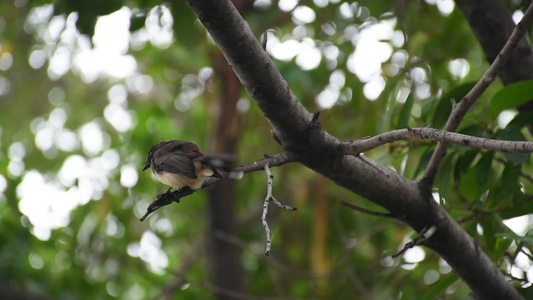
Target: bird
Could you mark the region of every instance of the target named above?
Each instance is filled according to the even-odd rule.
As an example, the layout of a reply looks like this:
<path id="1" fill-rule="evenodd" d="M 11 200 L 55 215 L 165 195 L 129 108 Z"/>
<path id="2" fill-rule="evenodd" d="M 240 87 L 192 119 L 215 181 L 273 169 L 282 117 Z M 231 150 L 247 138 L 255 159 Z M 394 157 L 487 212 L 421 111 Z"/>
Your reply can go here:
<path id="1" fill-rule="evenodd" d="M 206 177 L 212 177 L 238 179 L 242 178 L 243 172 L 233 168 L 234 159 L 234 155 L 226 154 L 204 155 L 199 146 L 191 142 L 180 140 L 162 141 L 150 148 L 145 165 L 142 171 L 151 168 L 154 175 L 161 182 L 169 186 L 167 193 L 173 188 L 177 190 L 187 187 L 193 190 L 197 190 L 201 188 Z"/>

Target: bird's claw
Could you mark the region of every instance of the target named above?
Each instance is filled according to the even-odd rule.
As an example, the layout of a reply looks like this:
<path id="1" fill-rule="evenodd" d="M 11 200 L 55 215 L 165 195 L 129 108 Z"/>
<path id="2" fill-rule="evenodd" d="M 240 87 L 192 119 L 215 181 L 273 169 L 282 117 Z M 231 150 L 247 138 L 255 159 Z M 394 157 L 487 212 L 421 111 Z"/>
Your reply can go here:
<path id="1" fill-rule="evenodd" d="M 157 197 L 157 199 L 148 206 L 147 211 L 144 216 L 140 219 L 141 222 L 145 220 L 150 214 L 162 207 L 170 204 L 174 202 L 180 203 L 180 199 L 181 197 L 178 193 L 172 192 L 171 193 L 169 189 L 167 192 L 159 194 Z"/>

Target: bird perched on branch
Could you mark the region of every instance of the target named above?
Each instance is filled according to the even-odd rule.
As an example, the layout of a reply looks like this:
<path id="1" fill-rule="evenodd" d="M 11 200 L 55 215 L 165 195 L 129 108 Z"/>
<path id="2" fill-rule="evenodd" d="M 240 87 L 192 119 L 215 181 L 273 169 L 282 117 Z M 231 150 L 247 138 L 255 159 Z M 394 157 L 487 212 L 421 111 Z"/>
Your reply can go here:
<path id="1" fill-rule="evenodd" d="M 243 172 L 234 169 L 233 166 L 235 160 L 233 155 L 227 154 L 204 155 L 197 144 L 186 141 L 176 140 L 162 142 L 153 146 L 150 150 L 143 171 L 152 167 L 152 172 L 159 181 L 171 187 L 167 192 L 172 188 L 178 190 L 187 186 L 194 190 L 201 189 L 205 177 L 213 177 L 239 179 L 243 177 Z"/>

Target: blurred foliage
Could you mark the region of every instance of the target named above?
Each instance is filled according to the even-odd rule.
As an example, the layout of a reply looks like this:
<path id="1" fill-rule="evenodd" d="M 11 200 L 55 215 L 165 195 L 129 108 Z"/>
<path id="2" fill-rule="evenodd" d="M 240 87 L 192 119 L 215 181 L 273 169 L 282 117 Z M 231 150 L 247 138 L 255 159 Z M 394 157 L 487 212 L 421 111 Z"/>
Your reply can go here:
<path id="1" fill-rule="evenodd" d="M 53 299 L 152 299 L 214 299 L 215 289 L 209 283 L 202 241 L 207 224 L 206 194 L 202 190 L 179 203 L 160 210 L 143 223 L 138 221 L 147 206 L 164 187 L 141 171 L 148 147 L 165 139 L 181 139 L 196 142 L 204 149 L 213 127 L 220 75 L 212 72 L 214 54 L 218 51 L 190 9 L 181 1 L 96 1 L 82 0 L 28 1 L 1 1 L 0 7 L 0 282 Z M 321 114 L 321 124 L 341 140 L 355 139 L 402 127 L 443 126 L 451 109 L 451 99 L 460 100 L 488 67 L 476 40 L 457 7 L 448 16 L 424 1 L 302 1 L 297 5 L 311 9 L 317 20 L 305 23 L 294 17 L 295 8 L 284 13 L 276 1 L 257 1 L 254 5 L 246 5 L 245 17 L 258 37 L 269 28 L 278 40 L 311 40 L 322 55 L 317 67 L 304 71 L 295 59 L 274 61 L 302 103 L 312 112 L 323 109 L 316 98 L 341 71 L 344 77 L 335 103 Z M 235 203 L 239 216 L 239 235 L 229 239 L 241 246 L 245 280 L 249 295 L 333 299 L 420 299 L 466 299 L 470 290 L 436 253 L 418 247 L 419 256 L 390 257 L 414 235 L 411 229 L 397 222 L 356 213 L 338 204 L 344 199 L 369 209 L 380 210 L 375 204 L 350 193 L 296 163 L 273 169 L 275 198 L 299 208 L 294 214 L 272 209 L 268 218 L 274 235 L 272 256 L 263 256 L 264 232 L 259 218 L 267 180 L 262 172 L 248 174 L 238 183 Z M 441 204 L 459 221 L 504 272 L 512 274 L 515 285 L 531 295 L 531 234 L 519 235 L 506 226 L 503 220 L 533 213 L 531 156 L 473 150 L 462 146 L 451 146 L 437 177 L 434 192 Z M 532 116 L 518 113 L 507 127 L 500 126 L 497 116 L 528 99 L 533 82 L 525 82 L 503 88 L 500 82 L 494 82 L 463 121 L 460 132 L 483 137 L 532 140 L 526 128 Z M 123 54 L 135 58 L 135 70 L 122 77 L 102 73 L 90 78 L 75 64 L 77 55 L 98 43 L 92 38 L 100 17 L 114 12 L 127 5 L 131 40 Z M 367 84 L 354 75 L 349 62 L 358 34 L 382 22 L 391 22 L 398 43 L 390 37 L 380 40 L 392 47 L 392 56 L 382 64 L 379 72 L 386 84 L 378 98 L 370 102 L 363 92 Z M 270 126 L 244 90 L 239 105 L 243 120 L 238 150 L 239 163 L 247 163 L 282 150 L 270 136 Z M 421 178 L 435 144 L 428 141 L 401 141 L 369 151 L 366 155 L 411 179 Z M 43 225 L 24 214 L 21 199 L 33 191 L 45 197 L 55 197 L 42 187 L 47 186 L 73 202 L 76 198 L 64 196 L 90 189 L 89 198 L 76 204 L 61 201 L 53 209 L 68 211 L 66 221 L 52 219 L 58 212 L 48 212 L 44 224 L 61 222 L 43 233 Z M 62 171 L 75 171 L 67 162 L 74 158 L 85 162 L 92 175 L 75 174 L 74 180 L 66 180 Z M 462 58 L 469 68 L 462 76 L 450 71 L 451 62 Z M 173 34 L 166 44 L 153 38 L 165 28 Z M 23 184 L 36 174 L 43 176 L 41 186 Z M 102 146 L 84 135 L 93 126 Z M 508 1 L 514 10 L 524 8 L 528 1 Z M 133 165 L 139 178 L 132 185 L 127 182 Z M 67 69 L 61 74 L 52 65 L 63 59 Z M 112 163 L 115 155 L 120 159 L 108 169 L 99 166 Z M 62 137 L 70 137 L 73 145 L 66 147 Z M 328 59 L 326 49 L 339 52 Z M 116 101 L 115 93 L 126 93 Z M 122 111 L 130 118 L 119 118 Z"/>

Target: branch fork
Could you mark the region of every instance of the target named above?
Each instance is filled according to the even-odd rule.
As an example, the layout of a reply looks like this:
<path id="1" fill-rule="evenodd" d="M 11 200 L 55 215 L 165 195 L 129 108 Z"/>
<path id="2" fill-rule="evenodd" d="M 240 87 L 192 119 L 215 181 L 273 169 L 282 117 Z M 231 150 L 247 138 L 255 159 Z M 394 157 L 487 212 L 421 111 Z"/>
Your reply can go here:
<path id="1" fill-rule="evenodd" d="M 267 185 L 267 195 L 264 201 L 263 207 L 263 211 L 261 220 L 266 232 L 266 243 L 265 256 L 269 256 L 271 252 L 271 232 L 266 219 L 267 217 L 269 204 L 272 202 L 284 210 L 293 211 L 297 210 L 297 208 L 287 205 L 281 203 L 274 197 L 272 192 L 273 182 L 274 177 L 271 172 L 268 164 L 266 164 L 264 168 L 268 178 Z"/>

